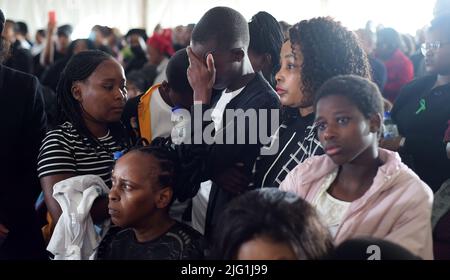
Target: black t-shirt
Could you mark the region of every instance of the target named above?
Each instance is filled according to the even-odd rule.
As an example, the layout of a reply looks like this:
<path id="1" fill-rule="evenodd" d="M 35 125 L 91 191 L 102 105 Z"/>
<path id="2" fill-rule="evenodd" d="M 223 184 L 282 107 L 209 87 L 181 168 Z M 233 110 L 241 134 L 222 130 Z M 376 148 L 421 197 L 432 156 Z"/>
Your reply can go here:
<path id="1" fill-rule="evenodd" d="M 436 76 L 427 76 L 415 80 L 405 86 L 402 90 L 392 110 L 392 117 L 398 127 L 400 134 L 406 138 L 403 159 L 406 160 L 405 156 L 410 156 L 412 160 L 411 166 L 420 178 L 426 183 L 435 191 L 439 188 L 444 181 L 450 177 L 450 161 L 447 157 L 444 140 L 443 142 L 445 132 L 448 126 L 447 122 L 450 120 L 450 84 L 440 86 L 433 88 L 436 81 Z"/>
<path id="2" fill-rule="evenodd" d="M 145 242 L 141 242 L 137 241 L 134 231 L 131 229 L 127 229 L 114 233 L 118 228 L 113 228 L 112 233 L 108 233 L 100 245 L 97 257 L 99 259 L 126 260 L 180 260 L 184 259 L 191 260 L 199 260 L 204 258 L 205 243 L 202 235 L 190 227 L 181 223 L 176 222 L 168 231 L 159 237 L 153 240 Z"/>

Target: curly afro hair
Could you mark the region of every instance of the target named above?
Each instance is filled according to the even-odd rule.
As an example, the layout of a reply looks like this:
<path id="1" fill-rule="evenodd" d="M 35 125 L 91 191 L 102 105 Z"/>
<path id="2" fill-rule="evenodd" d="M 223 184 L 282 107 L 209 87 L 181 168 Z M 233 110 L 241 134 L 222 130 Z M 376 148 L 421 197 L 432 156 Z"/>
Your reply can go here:
<path id="1" fill-rule="evenodd" d="M 329 17 L 320 17 L 301 21 L 293 26 L 289 31 L 294 53 L 299 50 L 302 54 L 303 60 L 301 67 L 301 77 L 302 81 L 301 88 L 305 97 L 305 103 L 309 105 L 313 104 L 314 98 L 317 91 L 321 85 L 331 78 L 338 75 L 357 75 L 369 79 L 371 78 L 370 67 L 367 56 L 355 34 L 344 27 L 338 22 Z"/>

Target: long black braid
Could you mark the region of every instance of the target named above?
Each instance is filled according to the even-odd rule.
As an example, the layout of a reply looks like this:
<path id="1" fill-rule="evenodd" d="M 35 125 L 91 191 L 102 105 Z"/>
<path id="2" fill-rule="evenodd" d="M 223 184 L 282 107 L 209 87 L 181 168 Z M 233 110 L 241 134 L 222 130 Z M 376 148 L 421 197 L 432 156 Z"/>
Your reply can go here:
<path id="1" fill-rule="evenodd" d="M 102 147 L 108 151 L 100 142 L 89 130 L 86 125 L 82 116 L 82 109 L 78 101 L 72 96 L 72 87 L 74 82 L 79 81 L 85 81 L 95 70 L 101 63 L 112 58 L 112 56 L 104 52 L 97 50 L 90 50 L 81 52 L 71 58 L 61 74 L 57 87 L 57 106 L 59 110 L 58 115 L 58 120 L 61 124 L 67 121 L 71 123 L 76 128 L 80 135 L 81 141 L 85 142 L 83 138 L 86 137 L 88 140 L 86 144 L 93 147 L 94 150 L 97 151 L 96 147 L 98 146 Z M 115 140 L 122 145 L 128 148 L 130 142 L 125 132 L 125 128 L 121 122 L 109 124 L 110 133 Z"/>

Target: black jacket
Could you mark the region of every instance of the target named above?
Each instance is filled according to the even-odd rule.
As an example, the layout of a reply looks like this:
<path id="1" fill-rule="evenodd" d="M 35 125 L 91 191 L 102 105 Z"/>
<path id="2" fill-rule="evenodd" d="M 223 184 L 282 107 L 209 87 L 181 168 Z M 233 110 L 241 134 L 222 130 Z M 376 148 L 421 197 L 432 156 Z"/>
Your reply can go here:
<path id="1" fill-rule="evenodd" d="M 244 168 L 250 175 L 255 162 L 262 146 L 261 139 L 256 136 L 256 143 L 252 144 L 248 141 L 256 130 L 259 136 L 259 128 L 251 127 L 246 118 L 245 129 L 239 129 L 238 123 L 243 120 L 236 117 L 231 120 L 234 126 L 233 143 L 237 143 L 239 137 L 246 139 L 245 144 L 215 144 L 189 145 L 188 149 L 190 153 L 188 157 L 193 160 L 198 159 L 197 164 L 195 168 L 189 165 L 192 169 L 186 168 L 183 170 L 191 177 L 185 181 L 189 181 L 194 188 L 193 195 L 198 190 L 200 182 L 210 180 L 214 174 L 233 166 L 239 162 L 244 164 Z M 269 109 L 267 116 L 268 121 L 275 113 L 278 117 L 278 110 L 280 106 L 279 99 L 273 89 L 259 72 L 247 85 L 242 91 L 227 104 L 226 109 L 241 109 L 245 112 L 249 109 L 256 109 L 258 121 L 263 118 L 259 109 Z M 210 194 L 206 220 L 206 226 L 205 233 L 207 236 L 218 221 L 220 215 L 228 203 L 235 195 L 225 190 L 213 182 L 213 184 Z M 201 131 L 195 131 L 195 124 L 194 113 L 196 106 L 201 106 L 201 111 L 205 113 L 207 110 L 213 108 L 220 98 L 220 93 L 212 96 L 211 102 L 212 106 L 198 105 L 194 105 L 191 114 L 191 122 L 194 126 L 192 130 L 195 134 L 205 132 L 205 128 L 213 126 L 213 121 L 203 121 Z M 264 133 L 267 139 L 271 134 L 270 121 Z M 227 122 L 224 112 L 223 120 L 224 128 Z M 227 139 L 227 135 L 225 131 L 222 139 Z M 199 149 L 192 154 L 192 149 Z M 275 109 L 275 111 L 270 111 L 270 109 Z"/>
<path id="2" fill-rule="evenodd" d="M 1 161 L 0 176 L 0 223 L 4 224 L 10 231 L 7 238 L 0 247 L 0 258 L 37 258 L 42 256 L 43 251 L 42 236 L 36 222 L 36 214 L 34 210 L 34 203 L 41 190 L 37 175 L 37 157 L 41 143 L 46 131 L 46 116 L 44 110 L 44 104 L 41 89 L 37 78 L 28 74 L 0 65 L 0 114 L 2 135 L 0 142 L 1 149 L 0 154 Z"/>

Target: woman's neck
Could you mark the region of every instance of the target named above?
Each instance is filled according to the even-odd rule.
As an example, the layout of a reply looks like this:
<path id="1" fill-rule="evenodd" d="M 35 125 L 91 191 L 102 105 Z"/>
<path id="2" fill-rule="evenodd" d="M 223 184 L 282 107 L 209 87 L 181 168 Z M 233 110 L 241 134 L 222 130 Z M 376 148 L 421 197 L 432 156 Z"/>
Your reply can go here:
<path id="1" fill-rule="evenodd" d="M 162 213 L 164 214 L 158 215 L 154 215 L 148 218 L 146 222 L 140 225 L 133 228 L 136 238 L 140 242 L 145 242 L 153 240 L 157 238 L 168 231 L 176 222 L 169 216 L 167 212 Z"/>
<path id="2" fill-rule="evenodd" d="M 378 149 L 374 150 L 369 148 L 369 150 L 359 156 L 358 158 L 351 162 L 340 166 L 339 172 L 331 190 L 331 194 L 337 198 L 346 201 L 353 201 L 361 197 L 371 186 L 380 166 L 383 164 L 378 154 Z"/>
<path id="3" fill-rule="evenodd" d="M 105 136 L 108 132 L 108 124 L 99 122 L 94 120 L 92 120 L 88 117 L 89 118 L 84 118 L 84 122 L 88 130 L 97 138 L 99 138 Z"/>

